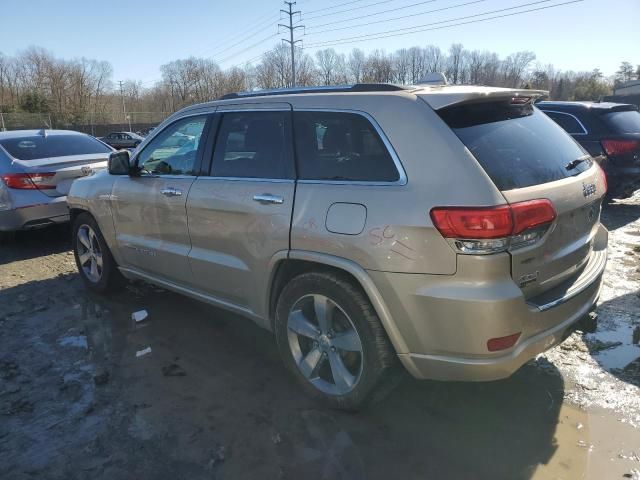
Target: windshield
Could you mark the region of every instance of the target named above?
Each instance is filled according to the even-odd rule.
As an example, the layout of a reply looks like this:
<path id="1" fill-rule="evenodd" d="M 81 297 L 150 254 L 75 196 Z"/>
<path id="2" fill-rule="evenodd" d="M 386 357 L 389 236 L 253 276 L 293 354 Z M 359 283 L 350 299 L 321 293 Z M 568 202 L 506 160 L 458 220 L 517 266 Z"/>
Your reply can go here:
<path id="1" fill-rule="evenodd" d="M 50 135 L 45 137 L 40 135 L 0 140 L 0 144 L 14 158 L 20 160 L 29 160 L 76 155 L 107 153 L 112 152 L 109 148 L 97 140 L 87 135 Z"/>
<path id="2" fill-rule="evenodd" d="M 478 161 L 500 190 L 507 190 L 541 184 L 561 179 L 578 174 L 591 166 L 591 161 L 586 151 L 552 120 L 538 109 L 528 105 L 513 105 L 509 102 L 487 102 L 449 107 L 438 112 L 441 117 L 453 130 Z"/>
<path id="3" fill-rule="evenodd" d="M 627 111 L 618 111 L 605 114 L 602 117 L 609 127 L 616 133 L 640 133 L 640 112 L 633 110 L 629 110 Z"/>

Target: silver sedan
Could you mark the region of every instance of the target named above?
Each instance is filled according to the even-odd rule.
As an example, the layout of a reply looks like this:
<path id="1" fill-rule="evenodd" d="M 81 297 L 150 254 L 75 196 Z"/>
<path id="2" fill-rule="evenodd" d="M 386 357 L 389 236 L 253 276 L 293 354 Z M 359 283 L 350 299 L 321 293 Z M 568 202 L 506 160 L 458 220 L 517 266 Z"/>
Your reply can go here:
<path id="1" fill-rule="evenodd" d="M 95 171 L 106 168 L 109 154 L 113 151 L 111 147 L 88 135 L 77 132 L 60 130 L 22 130 L 19 131 L 0 132 L 0 237 L 10 235 L 6 232 L 37 228 L 68 221 L 69 217 L 66 196 L 74 179 L 91 174 Z"/>

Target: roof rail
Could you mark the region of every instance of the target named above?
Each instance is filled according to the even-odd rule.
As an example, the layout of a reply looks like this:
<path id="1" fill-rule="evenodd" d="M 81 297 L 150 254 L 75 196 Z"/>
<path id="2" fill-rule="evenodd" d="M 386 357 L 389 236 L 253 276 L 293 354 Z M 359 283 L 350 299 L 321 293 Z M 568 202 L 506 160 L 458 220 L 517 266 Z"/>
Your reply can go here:
<path id="1" fill-rule="evenodd" d="M 308 93 L 323 93 L 346 92 L 375 92 L 408 90 L 408 88 L 403 86 L 385 83 L 375 83 L 371 84 L 360 83 L 349 85 L 323 86 L 295 87 L 291 88 L 267 89 L 248 92 L 238 92 L 222 95 L 218 100 L 234 99 L 256 97 Z"/>

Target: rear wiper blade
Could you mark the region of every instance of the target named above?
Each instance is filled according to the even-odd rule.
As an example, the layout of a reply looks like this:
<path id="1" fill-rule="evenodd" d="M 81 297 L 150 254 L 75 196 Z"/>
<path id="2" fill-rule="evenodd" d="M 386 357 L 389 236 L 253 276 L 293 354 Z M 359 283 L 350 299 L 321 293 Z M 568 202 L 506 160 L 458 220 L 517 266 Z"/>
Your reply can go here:
<path id="1" fill-rule="evenodd" d="M 573 160 L 566 165 L 565 164 L 565 169 L 567 170 L 571 170 L 577 167 L 579 164 L 588 160 L 588 157 L 585 157 L 581 158 Z"/>

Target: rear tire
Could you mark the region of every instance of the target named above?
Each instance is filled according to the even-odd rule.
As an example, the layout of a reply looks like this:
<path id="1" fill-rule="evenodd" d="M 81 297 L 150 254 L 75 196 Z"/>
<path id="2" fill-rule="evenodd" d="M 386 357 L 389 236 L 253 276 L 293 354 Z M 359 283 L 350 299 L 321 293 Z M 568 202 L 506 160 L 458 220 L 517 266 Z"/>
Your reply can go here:
<path id="1" fill-rule="evenodd" d="M 332 408 L 353 411 L 358 410 L 373 400 L 379 400 L 395 386 L 402 375 L 396 355 L 373 307 L 364 292 L 347 277 L 331 272 L 311 272 L 294 277 L 284 288 L 277 302 L 275 325 L 276 340 L 283 361 L 301 386 L 309 395 Z"/>
<path id="2" fill-rule="evenodd" d="M 94 218 L 88 213 L 81 213 L 76 218 L 73 224 L 72 244 L 75 260 L 81 278 L 86 287 L 97 293 L 105 293 L 115 291 L 122 288 L 126 281 L 120 272 Z"/>

